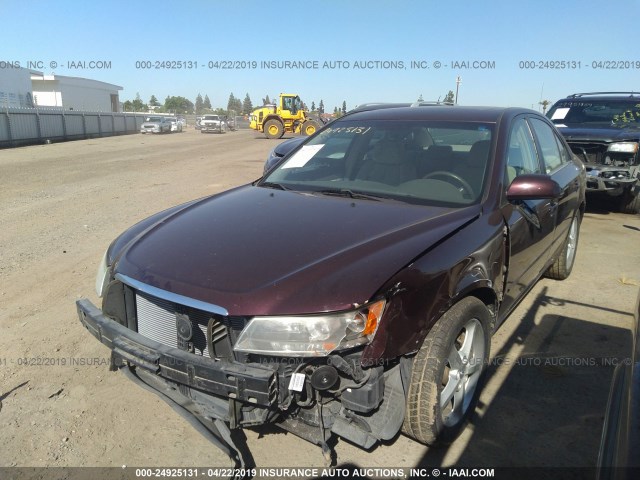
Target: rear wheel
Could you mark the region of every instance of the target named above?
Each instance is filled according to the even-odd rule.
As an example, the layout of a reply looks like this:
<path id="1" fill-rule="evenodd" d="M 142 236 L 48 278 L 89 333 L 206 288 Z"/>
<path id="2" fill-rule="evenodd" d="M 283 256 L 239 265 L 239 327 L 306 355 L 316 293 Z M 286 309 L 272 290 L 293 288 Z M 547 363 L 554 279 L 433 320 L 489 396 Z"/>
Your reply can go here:
<path id="1" fill-rule="evenodd" d="M 579 234 L 580 218 L 579 213 L 576 213 L 573 218 L 566 238 L 564 246 L 559 256 L 545 273 L 546 277 L 558 280 L 565 280 L 570 274 L 574 265 L 578 242 Z"/>
<path id="2" fill-rule="evenodd" d="M 267 138 L 274 139 L 278 139 L 282 137 L 284 133 L 284 129 L 283 125 L 280 121 L 271 119 L 264 124 L 264 132 Z"/>
<path id="3" fill-rule="evenodd" d="M 413 361 L 412 375 L 407 396 L 407 409 L 402 432 L 418 441 L 432 446 L 451 443 L 462 430 L 474 409 L 481 387 L 483 374 L 489 357 L 490 345 L 490 313 L 484 304 L 476 297 L 466 297 L 449 309 L 434 326 L 429 333 Z"/>

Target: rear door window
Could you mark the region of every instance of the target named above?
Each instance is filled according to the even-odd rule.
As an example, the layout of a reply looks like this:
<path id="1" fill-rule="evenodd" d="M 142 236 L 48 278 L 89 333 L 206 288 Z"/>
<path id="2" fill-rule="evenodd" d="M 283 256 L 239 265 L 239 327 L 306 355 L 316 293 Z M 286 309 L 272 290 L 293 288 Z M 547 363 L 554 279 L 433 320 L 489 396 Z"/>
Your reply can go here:
<path id="1" fill-rule="evenodd" d="M 555 134 L 550 126 L 542 120 L 531 118 L 529 120 L 536 135 L 541 151 L 543 160 L 547 175 L 562 165 L 563 162 Z"/>

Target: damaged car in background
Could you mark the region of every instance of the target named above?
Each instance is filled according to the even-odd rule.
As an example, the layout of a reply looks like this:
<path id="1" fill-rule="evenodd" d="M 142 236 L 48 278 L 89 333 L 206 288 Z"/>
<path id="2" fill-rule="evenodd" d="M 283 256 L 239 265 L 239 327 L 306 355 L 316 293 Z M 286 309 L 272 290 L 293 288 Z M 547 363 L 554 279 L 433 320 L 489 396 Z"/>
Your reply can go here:
<path id="1" fill-rule="evenodd" d="M 585 163 L 587 171 L 587 193 L 592 194 L 605 194 L 616 198 L 621 212 L 633 214 L 640 212 L 640 93 L 628 92 L 597 92 L 573 94 L 555 103 L 547 114 L 567 141 L 573 152 Z"/>
<path id="2" fill-rule="evenodd" d="M 112 369 L 124 372 L 132 381 L 158 394 L 234 460 L 239 467 L 253 462 L 232 431 L 271 423 L 320 446 L 327 457 L 333 434 L 366 449 L 401 432 L 429 446 L 453 442 L 473 413 L 490 353 L 490 337 L 542 275 L 561 280 L 570 275 L 576 256 L 580 224 L 585 204 L 585 170 L 548 119 L 532 110 L 415 105 L 349 113 L 300 143 L 263 177 L 253 183 L 160 212 L 125 231 L 107 248 L 95 282 L 102 309 L 83 298 L 76 303 L 80 320 L 89 332 L 112 351 Z"/>

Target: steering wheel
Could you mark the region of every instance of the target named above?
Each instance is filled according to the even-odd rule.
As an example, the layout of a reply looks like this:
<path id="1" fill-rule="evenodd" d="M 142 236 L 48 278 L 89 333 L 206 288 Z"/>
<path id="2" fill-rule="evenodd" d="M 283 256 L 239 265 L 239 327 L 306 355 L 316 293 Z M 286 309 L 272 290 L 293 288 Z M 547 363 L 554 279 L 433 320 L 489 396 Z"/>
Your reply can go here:
<path id="1" fill-rule="evenodd" d="M 450 183 L 451 179 L 456 180 L 454 186 L 459 187 L 459 190 L 463 193 L 463 197 L 464 196 L 468 195 L 469 198 L 474 198 L 474 193 L 473 189 L 468 182 L 458 175 L 449 171 L 435 171 L 424 176 L 423 179 L 435 178 L 439 177 L 442 178 Z"/>

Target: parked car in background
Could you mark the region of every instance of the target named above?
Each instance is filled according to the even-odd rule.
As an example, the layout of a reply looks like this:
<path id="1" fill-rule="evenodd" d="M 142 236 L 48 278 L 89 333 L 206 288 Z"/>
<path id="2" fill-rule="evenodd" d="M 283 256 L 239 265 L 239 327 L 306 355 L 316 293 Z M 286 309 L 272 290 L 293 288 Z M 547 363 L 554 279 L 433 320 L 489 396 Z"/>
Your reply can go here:
<path id="1" fill-rule="evenodd" d="M 212 132 L 219 133 L 226 133 L 228 129 L 226 123 L 222 117 L 218 115 L 210 114 L 202 117 L 200 121 L 200 129 L 201 133 L 208 133 Z"/>
<path id="2" fill-rule="evenodd" d="M 166 117 L 158 116 L 152 116 L 146 118 L 144 124 L 143 122 L 140 129 L 140 133 L 163 133 L 171 131 L 171 124 Z"/>
<path id="3" fill-rule="evenodd" d="M 308 138 L 305 136 L 296 136 L 283 141 L 274 147 L 269 153 L 263 169 L 263 174 L 265 174 L 278 163 L 277 162 Z"/>
<path id="4" fill-rule="evenodd" d="M 182 132 L 183 129 L 182 124 L 178 119 L 177 117 L 166 117 L 166 120 L 170 123 L 171 127 L 170 131 L 173 132 Z"/>
<path id="5" fill-rule="evenodd" d="M 97 294 L 103 299 L 101 310 L 84 298 L 76 302 L 79 319 L 92 335 L 112 350 L 113 364 L 135 382 L 152 390 L 192 420 L 207 427 L 214 442 L 242 466 L 243 461 L 230 429 L 272 423 L 328 450 L 334 434 L 366 449 L 401 432 L 422 443 L 436 445 L 453 442 L 475 409 L 489 355 L 491 336 L 542 275 L 562 280 L 572 272 L 585 200 L 585 169 L 547 118 L 529 109 L 415 105 L 348 113 L 305 140 L 257 182 L 162 211 L 125 231 L 107 248 L 96 279 Z"/>
<path id="6" fill-rule="evenodd" d="M 574 94 L 556 102 L 548 112 L 548 116 L 568 142 L 574 154 L 585 163 L 587 171 L 587 192 L 591 194 L 606 194 L 617 198 L 620 210 L 625 213 L 637 214 L 640 210 L 640 94 L 631 92 L 598 92 Z"/>

